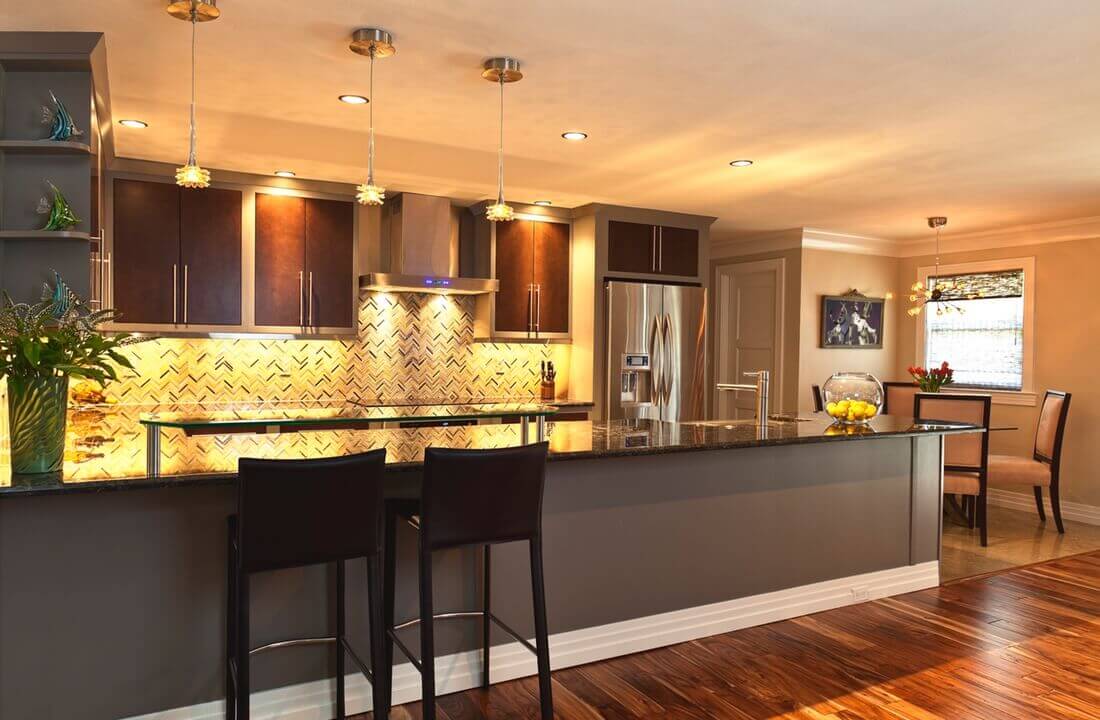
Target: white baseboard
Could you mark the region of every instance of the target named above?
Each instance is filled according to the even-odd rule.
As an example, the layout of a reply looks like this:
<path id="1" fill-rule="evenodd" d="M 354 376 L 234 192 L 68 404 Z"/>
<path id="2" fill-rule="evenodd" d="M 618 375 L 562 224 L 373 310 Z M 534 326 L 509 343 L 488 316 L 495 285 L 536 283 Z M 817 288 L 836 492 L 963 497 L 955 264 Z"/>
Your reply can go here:
<path id="1" fill-rule="evenodd" d="M 988 501 L 992 505 L 1032 512 L 1036 511 L 1035 501 L 1032 493 L 1023 493 L 994 488 L 988 488 Z M 1062 500 L 1061 505 L 1062 516 L 1064 520 L 1069 520 L 1092 525 L 1100 525 L 1100 507 Z M 1049 520 L 1053 517 L 1048 493 L 1044 491 L 1044 503 Z"/>
<path id="2" fill-rule="evenodd" d="M 863 574 L 661 614 L 551 635 L 550 648 L 553 669 L 560 669 L 675 644 L 866 601 L 938 586 L 940 569 L 937 562 L 926 563 Z M 257 720 L 327 720 L 332 716 L 335 691 L 334 679 L 326 679 L 252 693 L 250 714 Z M 472 689 L 480 684 L 480 651 L 469 651 L 436 658 L 437 695 Z M 537 674 L 535 657 L 517 642 L 492 647 L 491 674 L 494 683 Z M 151 713 L 126 720 L 220 720 L 224 715 L 224 701 L 217 701 Z M 399 704 L 420 699 L 420 676 L 409 663 L 394 667 L 393 702 Z M 367 712 L 372 707 L 370 685 L 360 674 L 346 676 L 346 700 L 348 714 Z"/>

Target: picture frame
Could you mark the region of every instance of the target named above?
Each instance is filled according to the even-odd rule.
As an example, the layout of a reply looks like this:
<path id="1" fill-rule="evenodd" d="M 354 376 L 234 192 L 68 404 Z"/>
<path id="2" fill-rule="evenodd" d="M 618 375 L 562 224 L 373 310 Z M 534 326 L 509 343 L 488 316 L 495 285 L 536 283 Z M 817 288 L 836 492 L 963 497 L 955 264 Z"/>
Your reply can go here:
<path id="1" fill-rule="evenodd" d="M 820 347 L 826 349 L 882 349 L 885 324 L 885 298 L 876 298 L 853 292 L 845 295 L 822 297 Z"/>

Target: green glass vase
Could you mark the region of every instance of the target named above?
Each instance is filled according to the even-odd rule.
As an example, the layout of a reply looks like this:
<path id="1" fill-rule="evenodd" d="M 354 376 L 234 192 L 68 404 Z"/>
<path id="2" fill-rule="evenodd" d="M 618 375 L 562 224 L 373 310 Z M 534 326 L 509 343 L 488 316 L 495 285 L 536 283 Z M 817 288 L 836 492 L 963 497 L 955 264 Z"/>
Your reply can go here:
<path id="1" fill-rule="evenodd" d="M 67 418 L 68 376 L 47 376 L 28 378 L 8 377 L 7 382 L 11 465 L 13 474 L 30 474 L 53 473 L 61 471 L 64 457 Z"/>

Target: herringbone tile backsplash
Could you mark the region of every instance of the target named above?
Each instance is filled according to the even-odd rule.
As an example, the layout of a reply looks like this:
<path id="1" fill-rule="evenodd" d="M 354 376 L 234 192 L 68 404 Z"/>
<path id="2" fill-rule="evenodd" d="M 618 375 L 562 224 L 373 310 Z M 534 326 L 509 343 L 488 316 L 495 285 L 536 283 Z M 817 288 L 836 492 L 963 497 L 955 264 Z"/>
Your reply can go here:
<path id="1" fill-rule="evenodd" d="M 178 339 L 160 339 L 136 345 L 128 352 L 135 361 L 136 375 L 108 386 L 107 395 L 121 403 L 196 403 L 231 400 L 309 400 L 352 398 L 399 400 L 411 397 L 470 398 L 538 395 L 541 360 L 553 360 L 558 369 L 560 395 L 568 373 L 569 347 L 564 345 L 474 343 L 474 297 L 364 292 L 360 299 L 358 338 L 342 340 Z"/>

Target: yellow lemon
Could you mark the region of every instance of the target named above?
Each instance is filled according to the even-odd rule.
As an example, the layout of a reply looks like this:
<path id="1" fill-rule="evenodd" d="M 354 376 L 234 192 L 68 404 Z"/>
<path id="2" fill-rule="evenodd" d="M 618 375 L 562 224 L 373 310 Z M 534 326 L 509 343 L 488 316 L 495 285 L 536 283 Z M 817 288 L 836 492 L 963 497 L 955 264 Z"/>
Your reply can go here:
<path id="1" fill-rule="evenodd" d="M 837 403 L 833 402 L 829 402 L 826 406 L 826 410 L 829 415 L 833 415 L 836 411 L 837 407 Z"/>

